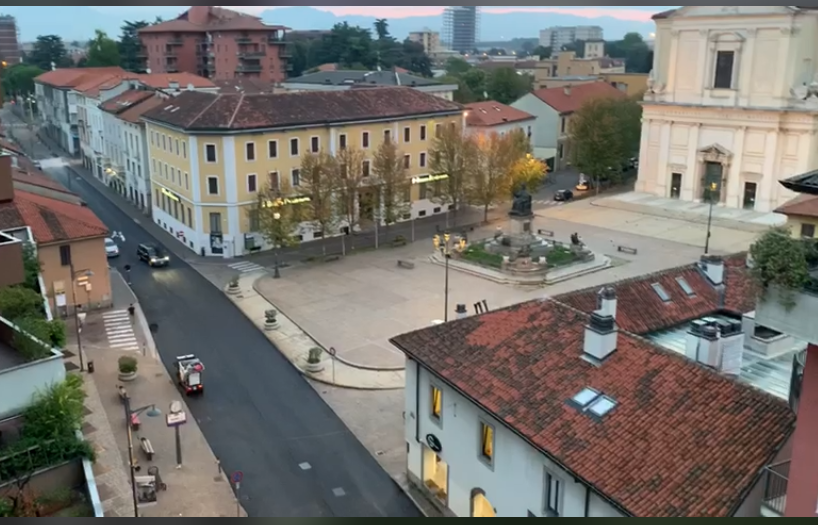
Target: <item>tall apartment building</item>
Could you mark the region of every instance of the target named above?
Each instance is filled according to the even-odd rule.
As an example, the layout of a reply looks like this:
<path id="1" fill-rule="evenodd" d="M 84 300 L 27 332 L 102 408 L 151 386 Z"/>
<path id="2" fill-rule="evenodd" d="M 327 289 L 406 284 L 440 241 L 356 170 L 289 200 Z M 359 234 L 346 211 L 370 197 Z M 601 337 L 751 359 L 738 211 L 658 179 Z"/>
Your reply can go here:
<path id="1" fill-rule="evenodd" d="M 424 51 L 427 55 L 431 55 L 439 51 L 441 47 L 440 33 L 431 30 L 427 28 L 421 31 L 417 31 L 409 33 L 409 40 L 416 43 L 423 45 Z"/>
<path id="2" fill-rule="evenodd" d="M 445 47 L 451 50 L 463 53 L 471 53 L 475 49 L 479 34 L 479 6 L 448 6 L 444 12 L 443 39 Z"/>
<path id="3" fill-rule="evenodd" d="M 19 34 L 15 17 L 8 15 L 0 15 L 0 60 L 10 65 L 22 62 L 22 54 L 19 42 Z"/>
<path id="4" fill-rule="evenodd" d="M 603 29 L 598 26 L 574 26 L 572 27 L 564 26 L 545 29 L 540 31 L 540 45 L 544 47 L 549 47 L 553 50 L 560 51 L 563 46 L 572 44 L 577 41 L 583 41 L 604 40 L 603 35 Z"/>
<path id="5" fill-rule="evenodd" d="M 259 79 L 268 82 L 279 82 L 285 79 L 289 68 L 287 61 L 291 54 L 285 42 L 286 27 L 266 25 L 257 17 L 214 6 L 194 6 L 175 19 L 144 28 L 139 33 L 147 68 L 153 73 L 187 72 L 216 80 L 225 80 L 239 77 Z"/>

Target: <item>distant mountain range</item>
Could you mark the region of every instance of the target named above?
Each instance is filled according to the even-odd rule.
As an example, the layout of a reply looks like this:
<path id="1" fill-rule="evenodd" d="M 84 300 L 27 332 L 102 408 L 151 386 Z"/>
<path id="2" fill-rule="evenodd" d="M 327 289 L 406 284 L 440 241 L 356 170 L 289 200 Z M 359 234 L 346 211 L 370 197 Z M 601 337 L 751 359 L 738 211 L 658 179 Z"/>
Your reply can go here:
<path id="1" fill-rule="evenodd" d="M 155 6 L 156 12 L 150 17 L 146 17 L 144 9 L 131 11 L 126 5 L 118 13 L 101 12 L 86 6 L 9 6 L 0 8 L 0 12 L 16 17 L 23 42 L 34 41 L 38 35 L 56 34 L 68 41 L 82 41 L 92 37 L 96 29 L 105 30 L 111 36 L 118 36 L 120 28 L 125 20 L 151 19 L 158 15 L 169 19 L 184 10 L 185 6 Z M 540 30 L 551 26 L 598 25 L 604 28 L 606 38 L 611 39 L 621 38 L 626 32 L 637 32 L 646 35 L 653 31 L 653 24 L 627 21 L 606 17 L 592 19 L 562 14 L 520 12 L 504 14 L 483 14 L 481 22 L 481 41 L 509 40 L 514 37 L 538 37 Z M 261 16 L 266 22 L 284 25 L 293 29 L 330 29 L 334 24 L 345 21 L 353 25 L 372 28 L 376 17 L 358 16 L 339 17 L 331 13 L 310 7 L 293 6 L 264 11 Z M 442 17 L 419 17 L 397 18 L 389 20 L 391 33 L 398 38 L 405 38 L 409 32 L 424 29 L 441 30 Z"/>

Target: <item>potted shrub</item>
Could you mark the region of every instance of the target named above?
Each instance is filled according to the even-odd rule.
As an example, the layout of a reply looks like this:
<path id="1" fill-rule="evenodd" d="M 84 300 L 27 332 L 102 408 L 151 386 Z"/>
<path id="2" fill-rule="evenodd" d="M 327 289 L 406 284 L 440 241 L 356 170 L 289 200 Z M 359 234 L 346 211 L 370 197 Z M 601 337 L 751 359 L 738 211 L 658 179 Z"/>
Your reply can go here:
<path id="1" fill-rule="evenodd" d="M 266 331 L 274 331 L 279 328 L 279 324 L 277 320 L 278 311 L 274 309 L 269 310 L 265 311 L 265 323 L 264 327 Z"/>
<path id="2" fill-rule="evenodd" d="M 138 369 L 138 362 L 134 357 L 128 356 L 123 356 L 118 360 L 119 372 L 119 380 L 125 382 L 130 382 L 136 380 Z"/>
<path id="3" fill-rule="evenodd" d="M 770 298 L 770 292 L 774 292 L 782 306 L 788 310 L 792 310 L 796 304 L 796 293 L 807 285 L 810 280 L 810 267 L 814 257 L 814 245 L 807 241 L 793 238 L 789 229 L 785 227 L 780 227 L 772 229 L 766 233 L 751 247 L 749 256 L 751 274 L 755 283 L 760 300 L 765 301 Z"/>
<path id="4" fill-rule="evenodd" d="M 307 372 L 315 374 L 323 371 L 324 367 L 322 361 L 323 349 L 317 347 L 313 347 L 309 352 L 307 360 L 307 364 L 306 368 Z"/>

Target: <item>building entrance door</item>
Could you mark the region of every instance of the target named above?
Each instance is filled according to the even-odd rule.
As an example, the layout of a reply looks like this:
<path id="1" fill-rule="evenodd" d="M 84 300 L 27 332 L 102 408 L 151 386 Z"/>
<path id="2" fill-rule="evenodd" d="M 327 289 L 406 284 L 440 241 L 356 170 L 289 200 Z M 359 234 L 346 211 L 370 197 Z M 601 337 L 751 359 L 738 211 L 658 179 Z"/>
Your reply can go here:
<path id="1" fill-rule="evenodd" d="M 755 208 L 758 187 L 756 183 L 748 182 L 745 185 L 744 189 L 743 208 L 747 210 L 754 210 Z"/>
<path id="2" fill-rule="evenodd" d="M 705 164 L 705 173 L 703 183 L 703 193 L 702 197 L 705 202 L 719 203 L 721 199 L 721 191 L 723 176 L 723 166 L 721 163 L 707 162 Z"/>
<path id="3" fill-rule="evenodd" d="M 673 199 L 680 199 L 681 195 L 682 183 L 682 174 L 678 173 L 673 173 L 672 176 L 670 197 Z"/>

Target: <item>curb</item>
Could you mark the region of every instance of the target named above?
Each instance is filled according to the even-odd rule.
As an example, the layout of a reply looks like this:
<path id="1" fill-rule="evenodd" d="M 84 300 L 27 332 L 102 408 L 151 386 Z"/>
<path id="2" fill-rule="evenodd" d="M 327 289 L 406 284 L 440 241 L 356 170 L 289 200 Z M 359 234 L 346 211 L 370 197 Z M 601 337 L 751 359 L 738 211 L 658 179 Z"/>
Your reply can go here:
<path id="1" fill-rule="evenodd" d="M 328 386 L 341 389 L 365 392 L 386 392 L 402 390 L 406 387 L 392 388 L 381 388 L 365 387 L 350 385 L 336 384 L 326 380 L 315 377 L 301 367 L 282 351 L 279 345 L 270 339 L 265 332 L 255 325 L 255 321 L 246 314 L 233 299 L 233 297 L 226 293 L 226 288 L 222 288 L 222 291 L 229 300 L 232 305 L 247 319 L 253 324 L 255 329 L 261 332 L 267 337 L 268 341 L 301 376 L 312 381 Z M 398 371 L 384 371 L 384 373 L 397 373 L 405 370 Z M 308 337 L 314 342 L 314 339 L 306 333 L 303 334 Z M 294 323 L 293 324 L 300 330 L 302 329 Z M 321 346 L 317 342 L 316 346 Z"/>
<path id="2" fill-rule="evenodd" d="M 327 352 L 327 347 L 320 342 L 298 323 L 288 316 L 260 292 L 257 287 L 257 283 L 261 280 L 270 276 L 262 276 L 253 282 L 253 289 L 258 295 L 262 297 L 278 311 L 286 316 L 288 320 L 306 335 L 320 348 Z M 364 371 L 375 372 L 383 372 L 387 373 L 394 372 L 405 372 L 406 366 L 396 367 L 373 367 L 356 364 L 337 356 L 333 358 L 348 367 Z"/>

